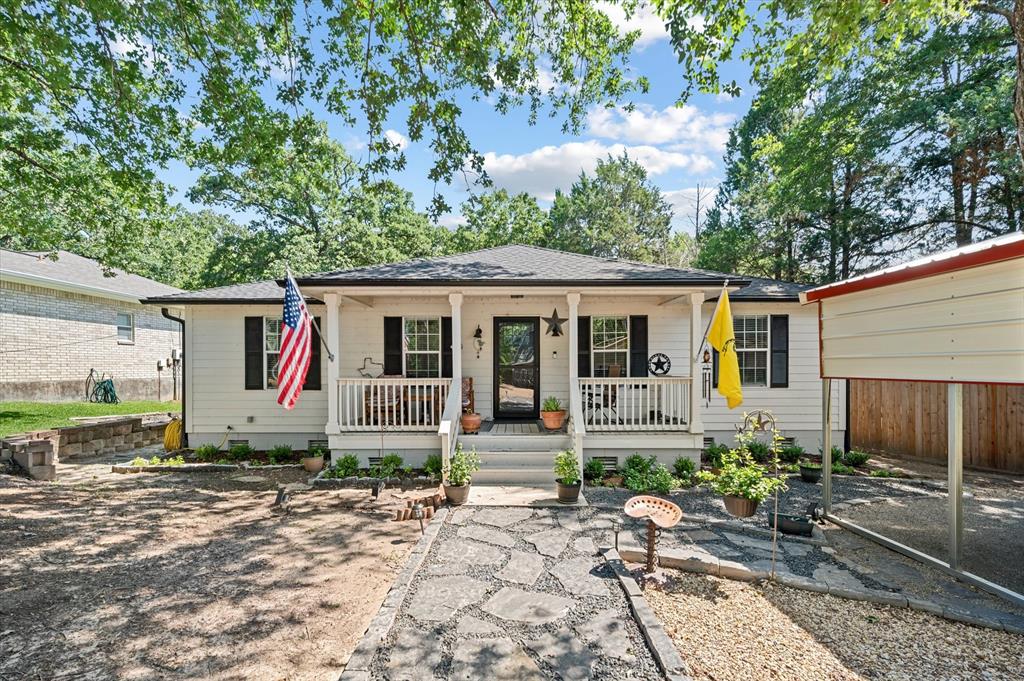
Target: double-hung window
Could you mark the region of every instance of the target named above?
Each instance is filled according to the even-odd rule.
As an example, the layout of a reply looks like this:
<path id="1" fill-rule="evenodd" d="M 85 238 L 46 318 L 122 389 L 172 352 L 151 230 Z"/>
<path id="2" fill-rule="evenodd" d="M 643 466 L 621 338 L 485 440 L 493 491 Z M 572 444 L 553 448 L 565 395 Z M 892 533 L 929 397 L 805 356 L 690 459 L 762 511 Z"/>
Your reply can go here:
<path id="1" fill-rule="evenodd" d="M 134 315 L 130 313 L 117 313 L 116 317 L 117 335 L 119 343 L 129 344 L 134 343 L 134 335 L 135 331 L 134 320 Z"/>
<path id="2" fill-rule="evenodd" d="M 594 377 L 627 376 L 629 364 L 629 318 L 625 316 L 609 316 L 605 317 L 591 317 L 591 348 L 593 367 L 593 373 Z"/>
<path id="3" fill-rule="evenodd" d="M 264 352 L 265 382 L 265 388 L 269 389 L 278 387 L 278 366 L 280 355 L 281 332 L 282 320 L 278 317 L 264 317 L 264 340 L 263 344 Z"/>
<path id="4" fill-rule="evenodd" d="M 403 322 L 403 361 L 404 375 L 409 378 L 429 378 L 440 377 L 441 369 L 441 317 L 404 317 Z"/>
<path id="5" fill-rule="evenodd" d="M 769 318 L 766 314 L 755 316 L 734 316 L 734 329 L 737 355 L 740 370 L 741 386 L 759 386 L 764 387 L 768 385 L 769 349 Z"/>

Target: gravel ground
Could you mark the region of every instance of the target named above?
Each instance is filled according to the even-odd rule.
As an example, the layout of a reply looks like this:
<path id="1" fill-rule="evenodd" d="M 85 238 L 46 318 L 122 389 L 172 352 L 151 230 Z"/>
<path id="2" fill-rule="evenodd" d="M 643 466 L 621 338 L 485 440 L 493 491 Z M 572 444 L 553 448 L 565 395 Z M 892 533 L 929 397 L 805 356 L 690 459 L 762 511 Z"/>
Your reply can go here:
<path id="1" fill-rule="evenodd" d="M 663 587 L 646 587 L 646 597 L 698 680 L 769 679 L 804 681 L 860 679 L 923 680 L 1024 680 L 1024 637 L 993 630 L 978 628 L 903 608 L 894 608 L 791 589 L 768 583 L 752 584 L 672 571 L 669 583 Z"/>

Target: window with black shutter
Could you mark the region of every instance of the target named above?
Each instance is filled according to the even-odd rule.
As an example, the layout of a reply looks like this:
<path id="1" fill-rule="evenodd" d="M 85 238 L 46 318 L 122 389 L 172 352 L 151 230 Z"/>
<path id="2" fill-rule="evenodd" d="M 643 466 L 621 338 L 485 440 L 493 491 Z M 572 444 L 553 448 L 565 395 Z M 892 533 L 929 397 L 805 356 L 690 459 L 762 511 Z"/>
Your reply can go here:
<path id="1" fill-rule="evenodd" d="M 580 316 L 578 319 L 578 374 L 581 377 L 591 377 L 591 318 L 588 316 Z"/>
<path id="2" fill-rule="evenodd" d="M 320 326 L 320 317 L 314 317 L 315 325 L 311 325 L 311 347 L 310 362 L 305 381 L 303 386 L 303 390 L 321 390 L 321 339 L 317 330 Z"/>
<path id="3" fill-rule="evenodd" d="M 402 317 L 384 317 L 384 375 L 398 376 L 403 374 L 403 326 Z"/>
<path id="4" fill-rule="evenodd" d="M 789 320 L 789 315 L 771 315 L 771 324 L 770 340 L 771 350 L 771 361 L 770 366 L 771 376 L 770 385 L 774 388 L 788 388 Z"/>
<path id="5" fill-rule="evenodd" d="M 629 316 L 629 344 L 630 362 L 629 377 L 648 377 L 648 317 L 645 315 Z"/>
<path id="6" fill-rule="evenodd" d="M 452 317 L 441 317 L 441 376 L 450 378 L 453 374 L 452 345 L 453 345 L 452 328 Z"/>
<path id="7" fill-rule="evenodd" d="M 246 316 L 244 322 L 245 390 L 262 390 L 264 386 L 264 337 L 263 332 L 264 320 L 263 316 Z"/>

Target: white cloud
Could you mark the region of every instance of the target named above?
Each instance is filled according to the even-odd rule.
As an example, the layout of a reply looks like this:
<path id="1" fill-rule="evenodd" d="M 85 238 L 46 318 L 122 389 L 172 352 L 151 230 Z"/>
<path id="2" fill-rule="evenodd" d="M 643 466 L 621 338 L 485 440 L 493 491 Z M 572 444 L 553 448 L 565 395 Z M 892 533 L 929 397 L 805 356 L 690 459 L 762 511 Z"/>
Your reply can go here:
<path id="1" fill-rule="evenodd" d="M 384 134 L 385 138 L 400 151 L 406 149 L 410 140 L 401 133 L 392 129 L 387 129 Z"/>
<path id="2" fill-rule="evenodd" d="M 556 189 L 567 189 L 582 172 L 593 173 L 598 161 L 610 155 L 616 157 L 625 152 L 633 159 L 645 167 L 650 175 L 655 176 L 674 170 L 685 170 L 698 175 L 714 168 L 714 162 L 705 155 L 670 151 L 647 145 L 629 146 L 622 144 L 607 144 L 594 140 L 582 142 L 571 142 L 556 146 L 545 146 L 523 154 L 498 154 L 490 151 L 484 154 L 484 167 L 496 186 L 514 193 L 524 191 L 546 201 L 553 200 Z"/>
<path id="3" fill-rule="evenodd" d="M 152 44 L 140 37 L 134 39 L 130 39 L 122 36 L 117 36 L 114 40 L 109 43 L 110 50 L 116 56 L 122 59 L 126 59 L 134 56 L 134 53 L 141 53 L 143 67 L 147 70 L 152 71 L 156 60 L 156 53 Z"/>
<path id="4" fill-rule="evenodd" d="M 450 230 L 453 230 L 467 222 L 467 220 L 462 214 L 446 213 L 438 217 L 435 223 Z"/>
<path id="5" fill-rule="evenodd" d="M 723 151 L 728 140 L 729 129 L 736 116 L 728 113 L 706 113 L 694 105 L 670 106 L 659 111 L 648 105 L 640 104 L 630 111 L 622 107 L 592 109 L 588 115 L 588 126 L 591 133 L 603 138 L 650 144 L 673 144 L 675 149 L 689 150 L 694 148 Z"/>
<path id="6" fill-rule="evenodd" d="M 632 31 L 639 30 L 640 34 L 633 46 L 637 49 L 642 50 L 657 41 L 667 39 L 669 35 L 664 22 L 648 5 L 642 5 L 635 10 L 631 16 L 627 18 L 624 9 L 620 5 L 602 2 L 598 2 L 596 7 L 603 12 L 622 34 Z"/>
<path id="7" fill-rule="evenodd" d="M 687 232 L 693 235 L 694 229 L 693 218 L 697 217 L 697 201 L 698 187 L 689 187 L 674 190 L 664 191 L 663 196 L 673 209 L 674 216 L 672 225 L 674 229 Z M 703 185 L 699 188 L 701 193 L 700 210 L 700 217 L 703 222 L 707 210 L 711 208 L 717 195 L 717 187 Z"/>

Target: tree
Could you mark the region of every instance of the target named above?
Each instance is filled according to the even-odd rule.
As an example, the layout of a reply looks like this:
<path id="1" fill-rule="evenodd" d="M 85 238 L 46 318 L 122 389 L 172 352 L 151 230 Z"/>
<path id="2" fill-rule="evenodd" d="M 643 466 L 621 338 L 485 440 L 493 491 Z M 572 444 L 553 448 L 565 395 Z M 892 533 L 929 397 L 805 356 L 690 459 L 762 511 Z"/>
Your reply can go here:
<path id="1" fill-rule="evenodd" d="M 668 244 L 672 211 L 659 189 L 651 183 L 644 168 L 625 154 L 600 160 L 592 177 L 583 172 L 567 193 L 557 191 L 550 213 L 552 225 L 551 242 L 555 248 L 604 257 L 615 257 L 650 262 L 662 262 Z"/>
<path id="2" fill-rule="evenodd" d="M 490 193 L 473 196 L 462 204 L 461 209 L 465 224 L 459 226 L 453 237 L 453 248 L 459 251 L 467 251 L 511 244 L 542 245 L 547 243 L 551 228 L 548 216 L 533 197 L 525 192 L 513 195 L 502 189 Z"/>

